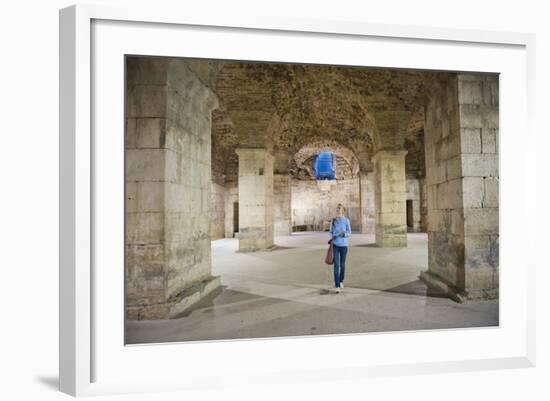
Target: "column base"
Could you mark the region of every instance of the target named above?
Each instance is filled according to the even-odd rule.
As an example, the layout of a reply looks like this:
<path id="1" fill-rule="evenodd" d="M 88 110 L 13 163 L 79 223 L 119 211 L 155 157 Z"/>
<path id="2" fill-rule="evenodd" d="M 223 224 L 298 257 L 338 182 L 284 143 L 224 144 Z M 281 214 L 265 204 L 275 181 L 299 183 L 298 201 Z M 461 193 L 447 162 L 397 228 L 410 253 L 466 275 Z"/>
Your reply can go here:
<path id="1" fill-rule="evenodd" d="M 130 306 L 126 308 L 126 320 L 164 320 L 179 317 L 204 298 L 208 296 L 218 295 L 221 291 L 221 280 L 219 276 L 212 276 L 185 289 L 177 295 L 170 298 L 167 302 L 159 304 L 139 306 Z"/>
<path id="2" fill-rule="evenodd" d="M 444 281 L 438 276 L 428 271 L 424 271 L 420 273 L 419 279 L 425 283 L 428 287 L 444 293 L 451 299 L 459 303 L 463 303 L 466 299 L 464 292 L 460 291 L 455 287 L 449 284 Z"/>
<path id="3" fill-rule="evenodd" d="M 376 238 L 376 245 L 380 247 L 407 247 L 407 239 L 406 235 L 397 235 L 395 236 L 386 236 L 382 238 Z"/>

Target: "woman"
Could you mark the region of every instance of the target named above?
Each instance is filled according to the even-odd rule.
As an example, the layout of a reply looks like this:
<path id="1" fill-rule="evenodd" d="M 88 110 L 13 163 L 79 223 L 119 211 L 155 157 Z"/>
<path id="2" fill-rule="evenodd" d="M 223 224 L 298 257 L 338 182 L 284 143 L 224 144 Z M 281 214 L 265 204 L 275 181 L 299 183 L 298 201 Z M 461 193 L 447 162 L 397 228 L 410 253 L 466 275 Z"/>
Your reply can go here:
<path id="1" fill-rule="evenodd" d="M 344 215 L 345 209 L 342 204 L 337 204 L 336 217 L 331 221 L 330 232 L 331 238 L 329 242 L 332 242 L 334 259 L 334 271 L 335 289 L 338 294 L 344 287 L 345 268 L 346 258 L 348 250 L 348 239 L 351 234 L 351 229 L 349 219 Z"/>

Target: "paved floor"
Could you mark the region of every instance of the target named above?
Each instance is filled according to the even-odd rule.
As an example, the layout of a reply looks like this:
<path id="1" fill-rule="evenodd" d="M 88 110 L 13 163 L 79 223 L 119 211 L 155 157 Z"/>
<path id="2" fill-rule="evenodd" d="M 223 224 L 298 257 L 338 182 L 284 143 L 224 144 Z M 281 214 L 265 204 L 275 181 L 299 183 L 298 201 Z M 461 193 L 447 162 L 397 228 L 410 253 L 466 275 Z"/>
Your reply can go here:
<path id="1" fill-rule="evenodd" d="M 249 253 L 237 253 L 238 244 L 236 239 L 223 239 L 212 242 L 213 275 L 221 275 L 223 290 L 215 296 L 203 301 L 183 317 L 165 321 L 130 321 L 126 328 L 127 344 L 222 339 L 251 338 L 387 331 L 498 326 L 498 300 L 473 302 L 459 304 L 428 290 L 418 279 L 419 272 L 427 269 L 427 236 L 423 234 L 408 234 L 408 248 L 375 248 L 373 235 L 353 234 L 350 242 L 344 291 L 338 295 L 332 291 L 332 268 L 324 264 L 327 233 L 297 233 L 291 236 L 276 238 L 277 247 L 272 251 Z"/>

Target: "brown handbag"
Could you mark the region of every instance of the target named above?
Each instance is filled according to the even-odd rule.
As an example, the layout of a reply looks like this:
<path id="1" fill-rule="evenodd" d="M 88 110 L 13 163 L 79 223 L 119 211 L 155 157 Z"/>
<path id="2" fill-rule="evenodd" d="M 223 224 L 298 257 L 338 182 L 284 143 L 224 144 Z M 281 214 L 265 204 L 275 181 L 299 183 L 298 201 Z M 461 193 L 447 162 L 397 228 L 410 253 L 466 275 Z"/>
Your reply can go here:
<path id="1" fill-rule="evenodd" d="M 327 251 L 325 259 L 325 263 L 329 265 L 333 264 L 333 257 L 334 259 L 333 250 L 333 245 L 331 240 Z"/>

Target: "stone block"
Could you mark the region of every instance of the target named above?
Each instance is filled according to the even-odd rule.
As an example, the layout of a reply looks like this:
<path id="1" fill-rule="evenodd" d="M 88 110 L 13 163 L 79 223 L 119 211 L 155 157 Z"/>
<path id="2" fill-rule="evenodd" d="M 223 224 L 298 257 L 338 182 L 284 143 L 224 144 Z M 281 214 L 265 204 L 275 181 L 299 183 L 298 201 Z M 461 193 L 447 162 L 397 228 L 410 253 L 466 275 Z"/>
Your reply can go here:
<path id="1" fill-rule="evenodd" d="M 464 209 L 465 227 L 465 236 L 474 235 L 499 235 L 499 217 L 498 208 L 470 208 Z"/>
<path id="2" fill-rule="evenodd" d="M 441 210 L 435 209 L 429 211 L 428 216 L 428 231 L 432 232 L 448 230 L 451 224 L 451 215 L 450 211 L 446 210 Z"/>
<path id="3" fill-rule="evenodd" d="M 479 105 L 469 104 L 460 104 L 459 109 L 460 117 L 459 115 L 461 129 L 465 128 L 478 129 L 483 128 L 484 126 L 483 108 Z"/>
<path id="4" fill-rule="evenodd" d="M 138 212 L 134 213 L 126 213 L 126 240 L 128 244 L 158 244 L 163 242 L 165 233 L 164 232 L 164 213 L 145 213 Z"/>
<path id="5" fill-rule="evenodd" d="M 161 149 L 126 149 L 126 181 L 165 181 L 165 167 L 166 151 Z"/>
<path id="6" fill-rule="evenodd" d="M 127 282 L 132 286 L 139 287 L 144 285 L 151 278 L 159 278 L 164 279 L 164 265 L 165 261 L 164 248 L 164 244 L 145 245 L 137 244 L 139 245 L 131 244 L 126 246 L 126 276 Z M 154 288 L 163 290 L 164 286 L 162 281 L 159 286 Z"/>
<path id="7" fill-rule="evenodd" d="M 449 284 L 457 288 L 463 287 L 461 268 L 463 271 L 464 261 L 464 241 L 462 236 L 457 236 L 443 230 L 444 231 L 429 232 L 428 261 L 429 271 L 436 274 Z"/>
<path id="8" fill-rule="evenodd" d="M 427 206 L 429 210 L 438 209 L 439 209 L 439 206 L 437 202 L 437 193 L 438 195 L 437 189 L 437 185 L 427 185 L 426 190 Z"/>
<path id="9" fill-rule="evenodd" d="M 196 164 L 188 160 L 183 160 L 181 154 L 175 152 L 169 149 L 165 149 L 165 165 L 164 169 L 165 173 L 164 181 L 175 183 L 182 184 L 188 179 L 192 179 L 194 177 L 194 173 L 193 169 Z"/>
<path id="10" fill-rule="evenodd" d="M 461 141 L 461 153 L 476 153 L 478 154 L 482 152 L 482 128 L 462 128 L 460 137 Z"/>
<path id="11" fill-rule="evenodd" d="M 459 82 L 458 95 L 458 100 L 459 104 L 481 104 L 483 101 L 483 97 L 482 88 L 483 82 L 478 80 L 462 80 Z"/>
<path id="12" fill-rule="evenodd" d="M 165 209 L 165 182 L 137 182 L 136 186 L 137 202 L 136 211 L 143 212 L 163 212 Z"/>
<path id="13" fill-rule="evenodd" d="M 465 177 L 494 177 L 498 176 L 498 156 L 495 154 L 482 154 L 478 155 L 470 154 L 462 154 L 462 175 Z"/>
<path id="14" fill-rule="evenodd" d="M 126 118 L 125 141 L 125 149 L 131 149 L 136 147 L 136 138 L 137 134 L 136 131 L 137 119 L 135 118 Z"/>
<path id="15" fill-rule="evenodd" d="M 165 58 L 145 57 L 128 57 L 126 60 L 126 75 L 127 85 L 143 84 L 156 85 L 165 85 L 167 81 L 168 64 L 170 60 Z"/>
<path id="16" fill-rule="evenodd" d="M 167 95 L 165 86 L 151 85 L 138 85 L 134 86 L 130 86 L 128 90 L 128 113 L 127 117 L 150 118 L 152 117 L 163 118 L 167 117 Z"/>
<path id="17" fill-rule="evenodd" d="M 463 170 L 464 168 L 463 163 L 463 159 L 464 155 L 460 156 L 456 156 L 446 161 L 446 163 L 442 166 L 445 170 L 446 174 L 446 180 L 451 181 L 460 178 L 464 175 Z"/>
<path id="18" fill-rule="evenodd" d="M 492 290 L 496 289 L 495 285 L 494 276 L 496 269 L 489 266 L 479 266 L 475 268 L 467 268 L 465 271 L 466 290 L 469 299 L 492 298 L 492 296 L 486 296 L 482 293 L 485 291 L 490 293 Z"/>
<path id="19" fill-rule="evenodd" d="M 483 180 L 484 184 L 484 196 L 483 200 L 482 207 L 499 207 L 499 177 L 487 177 Z"/>
<path id="20" fill-rule="evenodd" d="M 490 77 L 486 77 L 483 82 L 483 102 L 488 105 L 499 106 L 499 77 L 496 75 Z"/>
<path id="21" fill-rule="evenodd" d="M 443 183 L 447 181 L 447 169 L 445 164 L 439 164 L 431 166 L 427 166 L 426 170 L 426 174 L 427 180 L 430 185 Z"/>
<path id="22" fill-rule="evenodd" d="M 137 182 L 133 181 L 128 181 L 130 182 L 126 182 L 125 189 L 125 206 L 126 212 L 134 212 L 138 211 L 137 204 Z"/>
<path id="23" fill-rule="evenodd" d="M 390 231 L 395 227 L 402 227 L 406 228 L 406 214 L 403 212 L 387 212 L 378 215 L 378 219 L 376 223 L 378 226 L 383 227 Z"/>
<path id="24" fill-rule="evenodd" d="M 491 129 L 487 128 L 482 130 L 482 153 L 497 154 L 497 129 Z"/>
<path id="25" fill-rule="evenodd" d="M 468 268 L 476 268 L 485 267 L 498 268 L 499 264 L 499 235 L 470 235 L 465 237 L 465 263 Z"/>
<path id="26" fill-rule="evenodd" d="M 400 200 L 402 201 L 386 200 L 384 199 L 379 206 L 382 211 L 381 213 L 384 215 L 388 213 L 402 213 L 402 214 L 406 213 L 406 206 L 405 197 L 404 197 Z"/>
<path id="27" fill-rule="evenodd" d="M 135 137 L 135 147 L 140 148 L 165 148 L 166 132 L 166 120 L 163 118 L 139 118 L 135 120 L 136 127 L 135 130 L 136 139 Z"/>
<path id="28" fill-rule="evenodd" d="M 464 213 L 463 209 L 454 209 L 450 211 L 451 220 L 450 231 L 453 235 L 458 236 L 464 236 L 465 232 L 465 222 Z"/>
<path id="29" fill-rule="evenodd" d="M 479 208 L 483 207 L 485 198 L 484 179 L 481 177 L 465 177 L 459 181 L 461 181 L 462 188 L 463 208 Z"/>
<path id="30" fill-rule="evenodd" d="M 437 202 L 438 208 L 443 209 L 451 209 L 462 208 L 462 180 L 460 178 L 445 182 L 436 186 L 437 196 Z"/>

